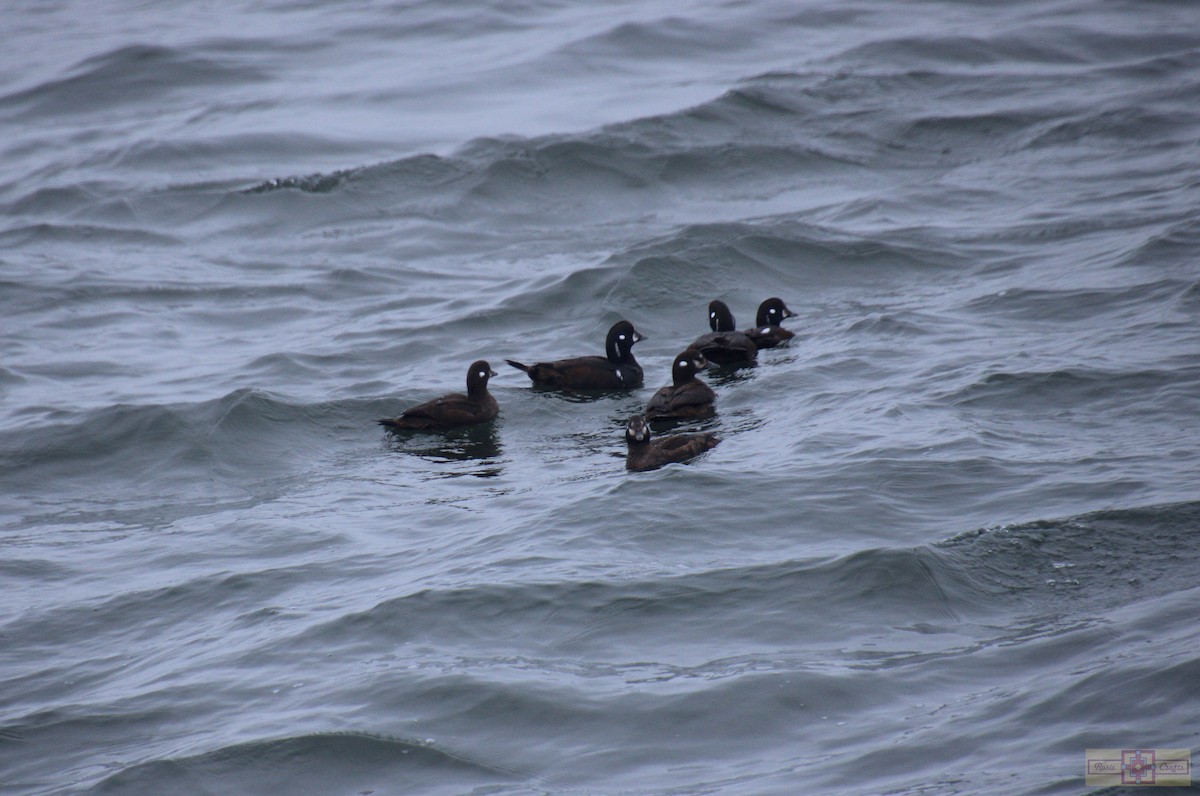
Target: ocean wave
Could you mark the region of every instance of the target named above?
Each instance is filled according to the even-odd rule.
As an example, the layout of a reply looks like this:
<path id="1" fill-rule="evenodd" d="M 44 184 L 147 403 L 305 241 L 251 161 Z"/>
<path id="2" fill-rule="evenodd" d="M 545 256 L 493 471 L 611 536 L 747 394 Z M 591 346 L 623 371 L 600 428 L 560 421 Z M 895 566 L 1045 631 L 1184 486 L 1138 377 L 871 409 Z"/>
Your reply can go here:
<path id="1" fill-rule="evenodd" d="M 864 334 L 873 337 L 919 337 L 931 334 L 943 321 L 939 318 L 917 312 L 900 312 L 896 313 L 873 313 L 852 323 L 847 330 L 850 334 Z"/>
<path id="2" fill-rule="evenodd" d="M 0 110 L 18 109 L 22 112 L 50 116 L 73 116 L 88 112 L 109 111 L 116 106 L 147 103 L 194 86 L 206 84 L 220 86 L 265 80 L 267 74 L 245 64 L 226 64 L 176 48 L 146 45 L 128 45 L 82 60 L 70 70 L 74 74 L 0 97 Z"/>
<path id="3" fill-rule="evenodd" d="M 395 161 L 315 174 L 275 178 L 244 189 L 251 196 L 289 190 L 320 194 L 353 192 L 358 195 L 388 198 L 393 214 L 423 217 L 470 218 L 498 214 L 531 224 L 568 216 L 590 216 L 593 220 L 649 212 L 682 189 L 692 193 L 714 188 L 728 191 L 734 185 L 755 185 L 751 196 L 769 195 L 791 187 L 788 180 L 808 180 L 826 171 L 845 169 L 850 162 L 842 153 L 823 150 L 819 142 L 799 139 L 789 121 L 803 113 L 804 105 L 790 104 L 786 89 L 744 85 L 703 105 L 676 113 L 613 125 L 588 133 L 522 138 L 481 138 L 468 143 L 450 156 L 423 154 Z"/>
<path id="4" fill-rule="evenodd" d="M 328 443 L 332 430 L 357 421 L 364 429 L 390 405 L 382 399 L 357 399 L 308 404 L 288 401 L 260 390 L 241 388 L 219 399 L 192 404 L 148 405 L 115 405 L 78 414 L 63 422 L 9 429 L 0 433 L 0 474 L 17 489 L 37 491 L 40 485 L 56 479 L 93 479 L 97 470 L 106 470 L 114 481 L 141 488 L 169 485 L 186 486 L 199 474 L 205 484 L 221 473 L 231 483 L 241 482 L 249 469 L 263 478 L 303 465 L 293 454 L 299 445 L 312 451 Z"/>
<path id="5" fill-rule="evenodd" d="M 164 275 L 152 280 L 135 279 L 83 271 L 66 280 L 41 282 L 42 274 L 31 274 L 27 281 L 0 281 L 6 292 L 4 301 L 10 311 L 34 314 L 44 312 L 54 318 L 50 326 L 67 330 L 102 324 L 105 318 L 133 318 L 141 313 L 128 308 L 133 305 L 172 309 L 188 306 L 189 316 L 202 323 L 225 323 L 236 316 L 243 327 L 251 320 L 270 321 L 272 313 L 290 313 L 293 317 L 302 311 L 296 306 L 301 300 L 320 294 L 323 289 L 353 289 L 352 280 L 342 280 L 335 274 L 320 274 L 321 281 L 295 281 L 296 273 L 293 269 L 291 281 L 270 278 L 258 284 L 249 279 L 231 281 L 188 279 L 182 274 L 172 279 Z M 243 266 L 240 273 L 244 276 L 252 269 Z M 71 313 L 53 313 L 68 307 Z"/>
<path id="6" fill-rule="evenodd" d="M 105 245 L 166 247 L 179 245 L 183 242 L 176 237 L 151 230 L 81 224 L 36 223 L 0 230 L 0 243 L 13 248 L 35 247 L 63 243 L 92 246 Z"/>
<path id="7" fill-rule="evenodd" d="M 1188 573 L 1200 558 L 1193 536 L 1200 519 L 1200 501 L 1107 510 L 1061 519 L 1039 521 L 970 531 L 936 545 L 936 549 L 950 554 L 975 585 L 992 591 L 1021 608 L 1036 607 L 1057 612 L 1079 614 L 1143 600 L 1194 586 Z"/>
<path id="8" fill-rule="evenodd" d="M 1077 669 L 1062 687 L 1019 686 L 957 700 L 955 715 L 980 717 L 979 709 L 1055 717 L 1069 725 L 1081 712 L 1097 719 L 1121 715 L 1110 694 L 1129 676 L 1160 697 L 1156 705 L 1164 717 L 1184 712 L 1197 661 L 1176 655 L 1173 663 L 1114 667 L 1084 658 L 1110 648 L 1112 616 L 1192 586 L 1191 533 L 1200 517 L 1200 502 L 1108 511 L 971 531 L 928 546 L 868 549 L 840 556 L 627 580 L 571 580 L 424 589 L 307 627 L 291 638 L 273 635 L 230 654 L 261 667 L 263 654 L 292 662 L 318 650 L 379 663 L 369 678 L 350 678 L 322 697 L 326 704 L 358 704 L 370 694 L 372 726 L 390 726 L 407 711 L 427 724 L 462 729 L 465 748 L 480 748 L 479 734 L 502 718 L 506 732 L 537 739 L 552 715 L 556 739 L 618 732 L 649 736 L 671 725 L 681 737 L 683 760 L 708 738 L 727 745 L 743 735 L 756 743 L 794 727 L 798 717 L 845 717 L 853 725 L 894 706 L 894 680 L 912 672 L 915 703 L 936 686 L 917 675 L 938 664 L 943 677 L 1019 661 L 1025 676 L 1036 677 L 1061 650 Z M 289 736 L 230 741 L 227 736 L 200 741 L 209 751 L 177 757 L 157 748 L 98 783 L 97 792 L 188 791 L 227 784 L 231 791 L 287 789 L 328 776 L 330 787 L 369 787 L 382 780 L 454 788 L 546 777 L 561 787 L 566 771 L 537 756 L 503 754 L 503 740 L 484 745 L 503 765 L 455 750 L 455 743 L 364 733 L 299 732 Z M 314 580 L 308 569 L 202 577 L 178 586 L 118 596 L 99 606 L 76 606 L 4 631 L 47 642 L 90 626 L 120 627 L 129 638 L 152 637 L 198 603 L 225 613 L 265 602 Z M 149 694 L 123 705 L 91 705 L 27 715 L 7 724 L 3 732 L 20 740 L 41 738 L 48 729 L 86 731 L 95 721 L 158 724 L 150 705 L 178 705 L 181 695 Z M 837 756 L 872 756 L 877 744 L 844 738 Z M 1191 600 L 1174 599 L 1174 624 L 1191 628 Z M 295 723 L 320 726 L 322 708 L 297 706 Z M 920 734 L 950 731 L 930 715 Z M 601 768 L 585 764 L 576 773 L 588 782 Z M 905 703 L 902 713 L 925 713 L 926 705 Z M 655 745 L 654 760 L 660 763 L 673 752 Z M 1147 640 L 1161 637 L 1158 626 L 1144 630 Z M 226 629 L 226 618 L 206 618 Z M 1138 551 L 1134 570 L 1126 554 Z"/>
<path id="9" fill-rule="evenodd" d="M 622 22 L 601 32 L 581 38 L 555 51 L 554 56 L 573 62 L 581 60 L 591 63 L 596 59 L 619 61 L 632 58 L 642 60 L 688 58 L 698 49 L 727 49 L 751 46 L 749 42 L 740 42 L 725 28 L 680 16 L 666 16 L 647 22 Z"/>
<path id="10" fill-rule="evenodd" d="M 190 139 L 161 140 L 153 139 L 140 140 L 117 152 L 106 152 L 102 155 L 105 165 L 127 174 L 135 169 L 153 173 L 185 170 L 190 175 L 214 172 L 227 175 L 235 168 L 258 170 L 264 161 L 270 161 L 284 151 L 293 159 L 317 157 L 327 160 L 336 156 L 355 157 L 363 146 L 312 133 L 302 132 L 282 133 L 243 133 L 224 135 L 212 135 Z M 193 182 L 188 185 L 193 189 L 203 189 L 207 184 Z M 245 108 L 223 108 L 226 113 L 249 110 Z M 341 173 L 336 173 L 328 178 L 336 182 Z M 216 110 L 207 110 L 200 115 L 215 114 Z M 310 189 L 320 193 L 320 187 L 313 185 Z"/>
<path id="11" fill-rule="evenodd" d="M 1075 118 L 1051 124 L 1035 133 L 1027 143 L 1027 147 L 1067 146 L 1076 147 L 1088 144 L 1111 146 L 1113 142 L 1145 137 L 1152 131 L 1156 137 L 1163 136 L 1173 131 L 1190 132 L 1194 125 L 1194 121 L 1179 118 L 1177 114 L 1158 111 L 1144 105 L 1132 104 L 1083 113 Z"/>
<path id="12" fill-rule="evenodd" d="M 289 737 L 250 741 L 189 756 L 146 761 L 134 765 L 104 779 L 89 791 L 98 794 L 165 792 L 184 794 L 291 792 L 362 793 L 400 788 L 409 793 L 454 794 L 485 784 L 495 787 L 516 777 L 515 773 L 501 766 L 457 754 L 423 739 L 407 739 L 353 732 L 317 732 Z"/>
<path id="13" fill-rule="evenodd" d="M 1037 322 L 1052 318 L 1057 323 L 1066 322 L 1095 323 L 1100 316 L 1142 311 L 1145 307 L 1163 303 L 1177 296 L 1186 289 L 1186 283 L 1175 279 L 1160 279 L 1151 282 L 1107 288 L 1040 289 L 1030 288 L 1013 288 L 971 300 L 966 306 L 969 311 Z"/>
<path id="14" fill-rule="evenodd" d="M 1195 251 L 1200 244 L 1200 221 L 1190 218 L 1171 223 L 1147 236 L 1122 257 L 1122 263 L 1160 268 L 1165 264 L 1190 264 Z M 1190 296 L 1190 291 L 1183 294 Z"/>
<path id="15" fill-rule="evenodd" d="M 34 188 L 3 207 L 6 214 L 16 217 L 29 216 L 37 217 L 46 215 L 62 217 L 94 205 L 98 199 L 109 199 L 118 195 L 123 187 L 110 183 L 102 183 L 93 181 L 86 184 L 76 184 L 60 186 L 41 186 Z M 23 187 L 17 183 L 4 186 L 5 190 L 17 192 Z M 33 228 L 38 225 L 25 225 Z"/>
<path id="16" fill-rule="evenodd" d="M 910 171 L 923 168 L 950 169 L 1102 133 L 1103 125 L 1119 125 L 1103 135 L 1130 135 L 1120 122 L 1171 114 L 1163 108 L 1114 99 L 1101 118 L 1083 106 L 1074 118 L 1039 99 L 1039 90 L 1031 90 L 1000 109 L 982 101 L 978 108 L 898 101 L 894 97 L 927 97 L 932 92 L 954 95 L 978 79 L 974 74 L 900 69 L 883 73 L 849 73 L 841 69 L 830 72 L 772 72 L 748 78 L 711 100 L 680 111 L 613 124 L 587 132 L 524 138 L 516 136 L 477 138 L 447 156 L 425 153 L 395 160 L 303 175 L 281 176 L 238 188 L 203 211 L 204 219 L 237 218 L 242 233 L 317 222 L 324 227 L 376 223 L 381 217 L 475 229 L 489 226 L 488 243 L 504 230 L 544 228 L 566 221 L 586 223 L 592 228 L 615 221 L 694 216 L 716 200 L 743 205 L 743 218 L 770 215 L 774 199 L 813 189 L 827 180 L 873 180 L 861 170 L 868 164 Z M 957 196 L 991 196 L 1000 188 L 950 190 L 942 185 L 935 200 L 953 204 Z M 310 195 L 317 205 L 286 200 L 288 194 Z M 220 142 L 207 142 L 210 158 L 223 157 Z M 999 91 L 1013 76 L 990 77 Z M 1102 230 L 1107 222 L 1098 218 L 1093 228 Z M 857 101 L 845 108 L 847 94 Z"/>
<path id="17" fill-rule="evenodd" d="M 1198 40 L 1194 34 L 1181 32 L 1166 36 L 1158 32 L 1150 35 L 1134 31 L 1103 30 L 1097 27 L 1046 24 L 1026 25 L 990 34 L 968 35 L 897 35 L 855 46 L 839 54 L 838 59 L 867 64 L 885 63 L 927 68 L 950 66 L 982 67 L 991 65 L 1034 64 L 1041 66 L 1075 66 L 1110 62 L 1116 52 L 1129 59 L 1152 56 L 1160 58 L 1164 49 L 1185 53 L 1194 50 Z"/>
<path id="18" fill-rule="evenodd" d="M 0 366 L 0 388 L 9 387 L 26 382 L 25 377 L 6 368 Z"/>
<path id="19" fill-rule="evenodd" d="M 930 549 L 875 549 L 832 560 L 795 561 L 708 571 L 682 576 L 639 581 L 573 581 L 526 584 L 482 584 L 468 588 L 428 589 L 383 602 L 367 611 L 341 617 L 307 631 L 291 642 L 299 646 L 352 644 L 376 637 L 394 642 L 458 645 L 465 638 L 474 638 L 496 652 L 512 647 L 529 653 L 582 655 L 621 642 L 628 655 L 653 654 L 642 646 L 650 639 L 680 648 L 703 646 L 714 632 L 727 644 L 735 637 L 743 643 L 771 643 L 779 639 L 781 621 L 818 643 L 827 640 L 839 622 L 848 621 L 864 610 L 898 624 L 950 622 L 967 606 L 983 604 L 985 595 L 976 591 L 968 578 L 948 568 L 942 555 Z M 817 599 L 823 605 L 820 620 L 813 618 L 808 608 Z"/>
<path id="20" fill-rule="evenodd" d="M 246 604 L 270 604 L 274 598 L 312 577 L 312 567 L 296 566 L 287 568 L 268 568 L 258 571 L 232 574 L 225 572 L 197 577 L 166 587 L 129 589 L 103 598 L 33 610 L 17 615 L 3 626 L 3 632 L 23 639 L 21 655 L 26 660 L 33 660 L 43 648 L 52 648 L 59 638 L 88 638 L 96 628 L 102 628 L 109 638 L 119 638 L 127 645 L 150 644 L 196 606 L 202 604 L 222 619 Z M 21 573 L 25 578 L 35 574 L 40 578 L 54 572 L 29 569 Z"/>
<path id="21" fill-rule="evenodd" d="M 994 372 L 944 398 L 953 405 L 1015 409 L 1029 406 L 1031 402 L 1056 409 L 1077 408 L 1091 404 L 1114 405 L 1138 396 L 1152 395 L 1175 384 L 1200 384 L 1200 369 L 1188 368 L 1173 370 L 1150 369 L 1137 371 L 1113 371 L 1096 368 L 1077 367 L 1046 371 Z"/>
<path id="22" fill-rule="evenodd" d="M 834 227 L 784 217 L 760 219 L 752 223 L 689 224 L 667 237 L 643 242 L 610 256 L 606 264 L 625 267 L 606 299 L 614 304 L 645 312 L 670 313 L 687 299 L 703 308 L 711 298 L 736 292 L 745 303 L 745 309 L 735 311 L 735 317 L 744 326 L 753 325 L 757 303 L 770 295 L 787 292 L 787 286 L 802 285 L 806 293 L 824 286 L 871 283 L 884 278 L 894 278 L 897 271 L 921 271 L 941 269 L 950 262 L 944 253 L 934 254 L 902 236 L 854 235 Z M 799 296 L 791 300 L 798 305 Z"/>
<path id="23" fill-rule="evenodd" d="M 1070 632 L 1091 614 L 1187 586 L 1197 556 L 1189 551 L 1190 530 L 1200 516 L 1200 502 L 1109 511 L 972 531 L 935 544 L 906 548 L 872 548 L 836 557 L 707 570 L 684 575 L 631 580 L 477 584 L 458 588 L 425 588 L 306 629 L 286 643 L 292 648 L 417 644 L 454 648 L 464 644 L 498 654 L 590 656 L 621 648 L 624 656 L 653 655 L 650 642 L 678 650 L 717 647 L 776 644 L 784 637 L 804 638 L 816 648 L 838 639 L 839 627 L 856 624 L 865 613 L 899 633 L 949 634 L 944 644 L 925 653 L 962 654 L 977 646 Z M 891 654 L 862 660 L 865 665 L 896 665 L 901 659 Z M 1130 570 L 1124 555 L 1132 548 L 1139 551 L 1137 568 Z"/>

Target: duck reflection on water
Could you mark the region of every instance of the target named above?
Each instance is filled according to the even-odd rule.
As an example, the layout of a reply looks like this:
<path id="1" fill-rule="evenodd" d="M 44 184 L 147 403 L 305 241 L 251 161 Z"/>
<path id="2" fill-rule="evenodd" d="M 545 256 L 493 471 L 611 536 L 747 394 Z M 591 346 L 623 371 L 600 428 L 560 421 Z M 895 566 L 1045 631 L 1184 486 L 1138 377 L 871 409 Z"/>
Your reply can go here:
<path id="1" fill-rule="evenodd" d="M 393 432 L 388 435 L 387 445 L 389 449 L 397 453 L 415 456 L 435 464 L 472 463 L 478 466 L 430 472 L 429 477 L 433 478 L 465 476 L 492 477 L 500 475 L 502 471 L 502 448 L 495 423 L 488 423 L 437 432 Z"/>

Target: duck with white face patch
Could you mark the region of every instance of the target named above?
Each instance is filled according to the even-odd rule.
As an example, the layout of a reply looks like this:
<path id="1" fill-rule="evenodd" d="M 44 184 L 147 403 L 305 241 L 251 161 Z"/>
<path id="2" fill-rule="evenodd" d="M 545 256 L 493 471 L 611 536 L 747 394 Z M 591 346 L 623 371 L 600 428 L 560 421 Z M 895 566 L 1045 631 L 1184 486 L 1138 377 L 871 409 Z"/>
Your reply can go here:
<path id="1" fill-rule="evenodd" d="M 487 389 L 489 378 L 496 375 L 486 360 L 479 360 L 471 364 L 467 374 L 467 394 L 452 393 L 410 408 L 396 418 L 382 419 L 377 421 L 391 431 L 414 430 L 437 430 L 473 425 L 490 421 L 497 417 L 499 410 L 497 402 Z"/>
<path id="2" fill-rule="evenodd" d="M 773 297 L 766 300 L 759 306 L 756 318 L 756 327 L 752 329 L 747 329 L 745 333 L 759 349 L 774 348 L 794 337 L 794 333 L 783 328 L 780 324 L 786 319 L 796 316 L 779 297 Z"/>
<path id="3" fill-rule="evenodd" d="M 647 404 L 644 414 L 647 421 L 704 418 L 714 414 L 715 394 L 709 385 L 697 378 L 696 374 L 710 364 L 699 350 L 689 348 L 676 356 L 672 366 L 672 383 L 657 390 Z"/>
<path id="4" fill-rule="evenodd" d="M 706 432 L 672 435 L 653 439 L 649 426 L 644 417 L 636 416 L 629 419 L 625 431 L 627 445 L 626 468 L 631 471 L 646 471 L 656 469 L 671 463 L 683 463 L 716 446 L 721 441 L 714 432 Z"/>
<path id="5" fill-rule="evenodd" d="M 711 362 L 717 365 L 737 367 L 755 364 L 758 348 L 748 335 L 737 330 L 733 314 L 723 301 L 713 300 L 709 305 L 709 323 L 712 331 L 697 338 L 689 347 L 698 350 Z"/>
<path id="6" fill-rule="evenodd" d="M 643 371 L 632 352 L 633 345 L 645 338 L 627 321 L 621 321 L 610 327 L 605 345 L 606 356 L 586 356 L 527 365 L 510 359 L 505 362 L 526 373 L 536 386 L 568 390 L 602 391 L 635 389 L 643 385 Z"/>

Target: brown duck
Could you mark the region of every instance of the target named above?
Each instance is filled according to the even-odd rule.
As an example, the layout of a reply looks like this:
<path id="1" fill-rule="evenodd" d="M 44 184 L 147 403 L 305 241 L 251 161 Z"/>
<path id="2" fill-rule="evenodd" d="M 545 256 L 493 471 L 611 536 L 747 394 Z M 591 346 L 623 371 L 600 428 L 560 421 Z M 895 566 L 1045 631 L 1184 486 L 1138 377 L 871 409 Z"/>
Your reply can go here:
<path id="1" fill-rule="evenodd" d="M 643 371 L 632 353 L 632 345 L 645 338 L 627 321 L 620 321 L 612 326 L 607 335 L 605 348 L 606 356 L 586 356 L 528 365 L 509 359 L 507 363 L 527 374 L 536 386 L 570 390 L 620 390 L 637 388 L 643 385 Z"/>
<path id="2" fill-rule="evenodd" d="M 756 318 L 756 328 L 745 330 L 745 334 L 750 338 L 759 349 L 776 347 L 795 336 L 793 332 L 782 328 L 781 323 L 786 318 L 795 317 L 796 313 L 790 310 L 780 298 L 774 297 L 766 300 L 759 306 Z"/>
<path id="3" fill-rule="evenodd" d="M 712 331 L 697 338 L 689 347 L 700 351 L 709 361 L 718 365 L 740 366 L 751 365 L 756 361 L 758 348 L 747 334 L 737 330 L 735 320 L 728 306 L 720 300 L 713 300 L 708 307 L 710 327 Z"/>
<path id="4" fill-rule="evenodd" d="M 672 366 L 672 384 L 659 389 L 648 401 L 644 414 L 646 420 L 701 418 L 711 416 L 714 412 L 715 393 L 708 385 L 696 377 L 698 371 L 707 367 L 708 363 L 703 354 L 690 348 L 677 355 Z"/>
<path id="5" fill-rule="evenodd" d="M 721 441 L 714 432 L 706 432 L 672 435 L 653 439 L 649 426 L 643 416 L 634 416 L 627 423 L 625 433 L 628 450 L 626 461 L 626 468 L 631 471 L 645 471 L 659 468 L 669 463 L 680 463 L 685 462 L 716 446 Z"/>
<path id="6" fill-rule="evenodd" d="M 379 423 L 392 431 L 403 430 L 429 430 L 446 429 L 483 423 L 493 420 L 499 413 L 498 404 L 487 388 L 489 378 L 496 375 L 487 361 L 479 360 L 471 364 L 466 380 L 467 394 L 452 393 L 410 408 L 394 419 L 380 419 Z"/>

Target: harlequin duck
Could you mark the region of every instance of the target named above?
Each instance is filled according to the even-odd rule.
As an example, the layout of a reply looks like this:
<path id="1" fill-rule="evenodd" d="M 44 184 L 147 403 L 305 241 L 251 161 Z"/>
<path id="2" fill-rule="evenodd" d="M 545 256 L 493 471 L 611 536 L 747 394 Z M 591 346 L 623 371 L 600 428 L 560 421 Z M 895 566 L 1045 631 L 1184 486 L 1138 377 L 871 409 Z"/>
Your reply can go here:
<path id="1" fill-rule="evenodd" d="M 605 348 L 607 357 L 587 356 L 528 365 L 512 360 L 505 360 L 508 364 L 527 373 L 535 385 L 552 388 L 582 390 L 614 390 L 640 388 L 643 383 L 643 370 L 636 360 L 631 350 L 633 345 L 646 338 L 636 331 L 629 321 L 620 321 L 612 326 L 608 333 Z"/>
<path id="2" fill-rule="evenodd" d="M 467 394 L 453 393 L 410 408 L 394 419 L 382 419 L 377 422 L 391 430 L 426 430 L 445 429 L 481 423 L 493 420 L 498 414 L 498 404 L 487 388 L 489 377 L 497 375 L 486 361 L 480 360 L 473 363 L 467 373 Z"/>
<path id="3" fill-rule="evenodd" d="M 673 435 L 652 440 L 650 429 L 644 417 L 634 416 L 627 423 L 625 434 L 628 450 L 626 461 L 626 469 L 633 471 L 646 471 L 661 467 L 669 463 L 687 461 L 716 446 L 721 441 L 714 432 L 707 432 Z"/>
<path id="4" fill-rule="evenodd" d="M 707 367 L 708 363 L 703 354 L 689 347 L 675 358 L 672 368 L 672 385 L 661 387 L 650 399 L 643 414 L 647 420 L 697 418 L 712 416 L 714 410 L 715 393 L 708 385 L 696 377 L 697 371 Z"/>
<path id="5" fill-rule="evenodd" d="M 796 313 L 787 308 L 782 299 L 774 297 L 766 300 L 759 306 L 756 319 L 756 327 L 752 329 L 747 329 L 745 333 L 759 349 L 775 347 L 795 336 L 793 332 L 783 329 L 780 325 L 785 318 L 795 317 Z"/>
<path id="6" fill-rule="evenodd" d="M 699 351 L 711 362 L 721 365 L 741 366 L 755 364 L 758 348 L 748 335 L 736 329 L 734 317 L 726 304 L 718 299 L 709 303 L 709 324 L 712 331 L 696 339 L 689 347 Z"/>

